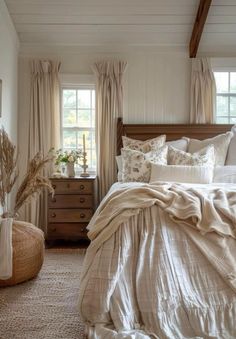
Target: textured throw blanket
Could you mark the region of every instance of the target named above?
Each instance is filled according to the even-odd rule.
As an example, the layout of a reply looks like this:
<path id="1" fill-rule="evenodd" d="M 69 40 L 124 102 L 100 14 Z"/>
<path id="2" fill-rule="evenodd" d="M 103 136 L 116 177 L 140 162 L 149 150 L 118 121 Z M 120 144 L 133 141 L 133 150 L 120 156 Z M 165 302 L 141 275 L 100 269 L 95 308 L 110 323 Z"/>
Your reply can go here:
<path id="1" fill-rule="evenodd" d="M 6 280 L 12 277 L 12 257 L 13 256 L 12 249 L 12 227 L 13 219 L 11 218 L 7 218 L 1 219 L 0 217 L 0 279 L 2 280 Z"/>
<path id="2" fill-rule="evenodd" d="M 217 188 L 205 187 L 186 188 L 186 186 L 179 184 L 163 184 L 161 185 L 144 185 L 140 187 L 128 188 L 115 191 L 104 200 L 90 224 L 91 230 L 88 235 L 91 240 L 102 238 L 103 240 L 111 235 L 123 221 L 135 214 L 138 214 L 141 209 L 157 205 L 167 212 L 176 223 L 185 223 L 191 227 L 197 228 L 202 234 L 214 231 L 224 236 L 230 236 L 236 238 L 236 191 Z"/>
<path id="3" fill-rule="evenodd" d="M 83 270 L 79 303 L 80 312 L 91 328 L 96 328 L 90 338 L 105 338 L 107 334 L 107 329 L 112 322 L 107 312 L 115 312 L 112 303 L 113 294 L 122 279 L 126 279 L 124 262 L 125 260 L 124 249 L 122 244 L 133 238 L 128 247 L 132 247 L 136 240 L 139 248 L 143 243 L 143 234 L 149 238 L 157 237 L 156 229 L 160 228 L 160 232 L 163 233 L 171 230 L 173 238 L 178 236 L 180 229 L 186 236 L 190 254 L 193 250 L 193 242 L 205 260 L 212 265 L 216 273 L 209 274 L 211 281 L 214 274 L 218 274 L 235 297 L 236 289 L 236 265 L 235 261 L 236 253 L 236 187 L 195 186 L 191 187 L 179 184 L 155 184 L 130 187 L 125 187 L 112 191 L 103 201 L 91 221 L 88 235 L 92 241 L 87 251 Z M 163 333 L 159 326 L 164 323 L 163 316 L 157 315 L 154 306 L 150 306 L 150 314 L 155 315 L 147 330 L 148 319 L 144 321 L 143 309 L 145 305 L 136 300 L 139 296 L 136 291 L 131 299 L 136 306 L 132 305 L 128 312 L 133 312 L 133 308 L 140 308 L 144 324 L 139 328 L 133 320 L 124 320 L 127 314 L 120 305 L 115 317 L 124 319 L 115 328 L 122 328 L 123 335 L 117 336 L 112 331 L 106 338 L 159 338 L 156 332 Z M 125 290 L 134 285 L 136 290 L 141 281 L 146 280 L 153 270 L 156 271 L 155 280 L 164 272 L 169 276 L 167 281 L 171 280 L 175 269 L 171 265 L 169 274 L 167 262 L 160 272 L 156 272 L 157 263 L 155 262 L 161 254 L 156 248 L 156 241 L 151 248 L 145 242 L 145 253 L 149 253 L 146 265 L 139 273 L 135 272 L 135 281 L 125 283 Z M 166 328 L 162 337 L 166 337 L 166 333 L 171 333 L 170 338 L 174 335 L 171 328 L 175 322 L 180 325 L 183 314 L 176 309 L 176 318 Z M 173 248 L 169 246 L 170 239 L 162 237 L 160 243 L 171 252 Z M 100 290 L 104 292 L 105 304 L 99 299 L 98 304 L 101 306 L 96 305 L 96 295 Z M 128 252 L 139 261 L 139 250 L 129 248 Z M 219 320 L 214 306 L 211 316 L 221 322 L 228 321 L 228 326 L 232 327 L 229 320 Z M 123 303 L 124 284 L 117 294 Z M 231 320 L 235 318 L 236 307 L 231 306 L 232 315 L 227 315 Z M 155 287 L 149 288 L 154 290 L 152 297 L 158 304 L 160 296 L 155 296 Z M 174 254 L 183 250 L 178 244 L 173 255 L 168 260 L 173 260 Z M 186 262 L 184 268 L 189 275 L 191 263 Z M 185 338 L 184 332 L 186 329 L 184 324 L 183 334 L 175 334 L 175 338 Z M 150 264 L 151 257 L 154 265 L 147 272 L 145 267 Z M 200 279 L 198 287 L 201 291 L 206 288 Z M 103 260 L 102 269 L 97 270 L 96 264 Z M 91 291 L 91 281 L 97 281 L 94 286 L 96 291 Z M 197 311 L 198 321 L 202 316 L 200 307 Z M 114 253 L 114 249 L 119 241 L 119 252 Z M 148 280 L 147 286 L 152 285 L 153 278 Z M 180 271 L 176 270 L 177 275 L 183 274 L 183 267 Z M 140 231 L 141 228 L 149 229 L 147 233 Z M 136 229 L 138 236 L 132 232 L 132 227 Z M 109 252 L 112 258 L 107 264 Z M 180 304 L 186 299 L 183 294 Z M 159 328 L 152 333 L 153 326 Z M 94 271 L 100 278 L 94 278 Z M 134 267 L 137 271 L 137 261 Z M 98 314 L 104 314 L 100 319 Z M 148 293 L 141 289 L 141 293 Z M 170 312 L 163 310 L 163 314 Z M 103 326 L 107 327 L 103 333 Z M 133 262 L 127 270 L 131 269 Z M 107 244 L 113 242 L 113 246 Z M 156 251 L 156 257 L 152 257 Z M 175 301 L 171 300 L 168 305 Z M 181 320 L 177 320 L 178 316 Z"/>

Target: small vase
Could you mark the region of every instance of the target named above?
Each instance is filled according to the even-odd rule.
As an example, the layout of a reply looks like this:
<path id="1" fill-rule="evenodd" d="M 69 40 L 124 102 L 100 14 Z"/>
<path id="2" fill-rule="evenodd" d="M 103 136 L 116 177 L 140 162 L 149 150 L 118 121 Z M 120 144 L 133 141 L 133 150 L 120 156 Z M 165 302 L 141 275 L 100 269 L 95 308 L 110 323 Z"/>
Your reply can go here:
<path id="1" fill-rule="evenodd" d="M 74 163 L 73 162 L 69 162 L 66 164 L 67 176 L 70 177 L 74 177 L 75 175 Z"/>

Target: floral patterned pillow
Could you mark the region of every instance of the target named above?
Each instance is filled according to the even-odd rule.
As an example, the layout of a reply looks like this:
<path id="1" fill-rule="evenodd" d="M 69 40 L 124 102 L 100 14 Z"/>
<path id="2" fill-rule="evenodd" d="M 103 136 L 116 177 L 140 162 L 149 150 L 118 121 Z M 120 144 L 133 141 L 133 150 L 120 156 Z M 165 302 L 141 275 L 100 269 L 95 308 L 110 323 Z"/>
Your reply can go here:
<path id="1" fill-rule="evenodd" d="M 168 164 L 171 165 L 178 165 L 199 166 L 210 166 L 214 167 L 215 161 L 215 150 L 213 145 L 211 145 L 204 148 L 199 151 L 192 154 L 177 149 L 171 146 L 169 146 L 168 155 Z"/>
<path id="2" fill-rule="evenodd" d="M 162 135 L 155 138 L 144 141 L 137 140 L 124 136 L 122 136 L 123 146 L 123 148 L 127 148 L 145 153 L 149 152 L 152 150 L 156 150 L 164 146 L 166 138 L 166 135 Z"/>
<path id="3" fill-rule="evenodd" d="M 156 151 L 152 151 L 145 154 L 139 151 L 124 148 L 121 150 L 123 166 L 122 164 L 122 182 L 149 182 L 151 173 L 151 162 L 157 164 L 161 164 L 166 165 L 167 163 L 168 146 L 164 146 Z"/>

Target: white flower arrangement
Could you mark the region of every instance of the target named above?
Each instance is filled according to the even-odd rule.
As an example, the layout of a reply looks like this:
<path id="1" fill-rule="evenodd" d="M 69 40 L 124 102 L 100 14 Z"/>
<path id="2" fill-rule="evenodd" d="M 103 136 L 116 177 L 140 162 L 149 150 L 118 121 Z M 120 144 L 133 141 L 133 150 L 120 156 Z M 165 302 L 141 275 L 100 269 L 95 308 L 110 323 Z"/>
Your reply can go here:
<path id="1" fill-rule="evenodd" d="M 64 151 L 62 149 L 58 149 L 56 152 L 56 154 L 55 165 L 59 165 L 61 163 L 73 163 L 77 162 L 77 160 L 83 157 L 82 150 L 78 150 Z"/>

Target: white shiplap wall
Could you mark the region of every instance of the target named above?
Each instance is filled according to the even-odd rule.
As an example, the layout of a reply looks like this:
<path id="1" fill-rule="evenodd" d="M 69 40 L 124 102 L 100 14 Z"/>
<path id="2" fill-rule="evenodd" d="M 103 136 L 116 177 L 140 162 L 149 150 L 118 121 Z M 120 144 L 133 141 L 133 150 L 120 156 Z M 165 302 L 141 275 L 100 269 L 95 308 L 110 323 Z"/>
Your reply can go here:
<path id="1" fill-rule="evenodd" d="M 186 57 L 176 54 L 142 54 L 130 57 L 129 65 L 125 77 L 124 91 L 125 95 L 124 106 L 124 119 L 126 123 L 189 123 L 189 117 L 190 71 L 190 60 Z"/>

